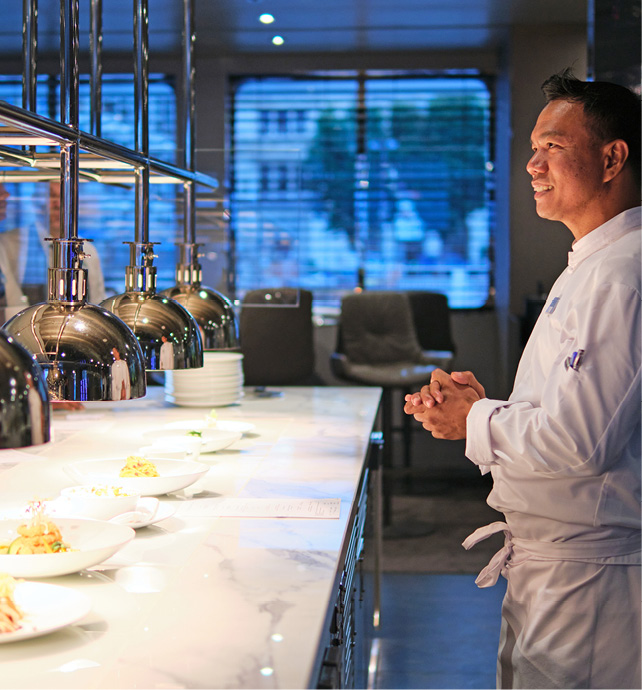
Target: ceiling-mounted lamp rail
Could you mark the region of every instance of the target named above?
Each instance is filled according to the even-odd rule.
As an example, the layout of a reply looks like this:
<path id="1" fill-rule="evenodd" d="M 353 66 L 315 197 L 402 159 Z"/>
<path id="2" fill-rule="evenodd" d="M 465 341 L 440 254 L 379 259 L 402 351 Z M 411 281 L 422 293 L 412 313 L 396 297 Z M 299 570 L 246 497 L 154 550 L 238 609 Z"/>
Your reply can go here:
<path id="1" fill-rule="evenodd" d="M 0 123 L 5 123 L 5 127 L 0 127 L 0 132 L 7 131 L 14 133 L 23 133 L 51 141 L 53 145 L 61 145 L 77 140 L 78 132 L 72 128 L 68 127 L 57 121 L 49 119 L 37 114 L 10 104 L 4 101 L 0 101 Z"/>
<path id="2" fill-rule="evenodd" d="M 184 209 L 184 225 L 183 242 L 179 244 L 179 259 L 176 266 L 176 285 L 162 292 L 179 302 L 190 312 L 199 325 L 205 350 L 236 350 L 240 348 L 238 325 L 231 300 L 218 291 L 202 285 L 202 267 L 199 261 L 199 245 L 196 241 L 196 191 L 194 182 L 185 182 L 183 191 Z M 193 55 L 195 41 L 194 0 L 183 0 L 183 50 L 182 121 L 184 141 L 184 153 L 183 162 L 186 169 L 195 170 L 195 73 Z"/>
<path id="3" fill-rule="evenodd" d="M 36 111 L 37 57 L 37 48 L 38 32 L 37 28 L 38 10 L 38 0 L 23 0 L 22 57 L 23 61 L 22 70 L 22 105 L 25 110 Z"/>
<path id="4" fill-rule="evenodd" d="M 102 0 L 90 0 L 90 34 L 89 38 L 90 54 L 90 130 L 93 135 L 101 138 L 102 130 L 102 45 L 103 41 L 102 20 Z"/>
<path id="5" fill-rule="evenodd" d="M 143 354 L 137 339 L 124 322 L 102 307 L 86 302 L 87 271 L 83 267 L 83 239 L 78 237 L 78 191 L 79 173 L 78 115 L 78 0 L 60 0 L 61 129 L 66 130 L 66 135 L 60 137 L 60 237 L 52 239 L 52 260 L 48 272 L 48 302 L 30 306 L 17 314 L 5 324 L 6 333 L 27 349 L 44 370 L 49 394 L 52 400 L 68 400 L 87 401 L 132 399 L 144 396 L 147 389 Z M 23 110 L 18 113 L 26 128 L 35 132 L 60 129 L 51 122 Z"/>
<path id="6" fill-rule="evenodd" d="M 111 141 L 100 138 L 88 133 L 80 131 L 72 126 L 64 126 L 59 122 L 44 117 L 0 100 L 0 146 L 42 145 L 59 147 L 70 143 L 77 142 L 79 149 L 100 159 L 108 159 L 103 166 L 99 165 L 95 167 L 113 167 L 108 161 L 120 162 L 123 166 L 133 168 L 147 166 L 153 175 L 166 176 L 168 183 L 191 182 L 214 189 L 218 188 L 218 180 L 211 176 L 192 170 L 187 170 L 179 166 L 147 156 Z M 38 160 L 41 154 L 34 154 L 34 160 Z M 21 151 L 15 151 L 21 155 L 28 155 Z"/>
<path id="7" fill-rule="evenodd" d="M 149 242 L 149 194 L 150 172 L 148 144 L 148 0 L 133 0 L 134 54 L 134 135 L 136 152 L 147 161 L 147 165 L 137 168 L 135 174 L 135 239 L 130 244 L 130 262 L 126 269 L 125 293 L 108 298 L 101 303 L 128 324 L 138 339 L 144 353 L 147 370 L 199 368 L 203 366 L 203 344 L 197 322 L 185 308 L 176 301 L 156 292 L 156 268 L 153 264 L 155 243 Z"/>

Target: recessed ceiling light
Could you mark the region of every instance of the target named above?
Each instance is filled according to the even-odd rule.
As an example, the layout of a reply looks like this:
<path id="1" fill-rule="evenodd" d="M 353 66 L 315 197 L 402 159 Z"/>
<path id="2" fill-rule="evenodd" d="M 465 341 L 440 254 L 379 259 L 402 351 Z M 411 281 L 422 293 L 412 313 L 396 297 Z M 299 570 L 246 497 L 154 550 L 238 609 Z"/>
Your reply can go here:
<path id="1" fill-rule="evenodd" d="M 275 35 L 272 39 L 272 43 L 275 45 L 283 45 L 284 41 L 283 37 L 278 35 Z"/>
<path id="2" fill-rule="evenodd" d="M 264 13 L 259 16 L 259 20 L 260 22 L 265 24 L 269 24 L 273 23 L 275 19 L 274 16 L 268 13 Z"/>

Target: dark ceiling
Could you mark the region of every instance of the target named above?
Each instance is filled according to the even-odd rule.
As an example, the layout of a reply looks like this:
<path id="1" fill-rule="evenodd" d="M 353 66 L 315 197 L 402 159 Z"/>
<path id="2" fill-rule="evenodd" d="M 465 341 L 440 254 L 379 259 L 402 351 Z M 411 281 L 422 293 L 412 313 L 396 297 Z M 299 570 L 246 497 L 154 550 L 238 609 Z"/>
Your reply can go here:
<path id="1" fill-rule="evenodd" d="M 243 52 L 282 51 L 382 51 L 487 48 L 501 45 L 508 28 L 514 25 L 526 25 L 536 32 L 544 24 L 586 25 L 588 0 L 194 0 L 198 53 L 226 54 Z M 183 0 L 149 0 L 149 46 L 152 53 L 174 52 L 181 48 Z M 105 53 L 132 51 L 133 0 L 103 0 L 103 49 Z M 19 57 L 21 50 L 22 20 L 22 0 L 3 0 L 0 33 L 0 55 Z M 39 0 L 39 51 L 44 54 L 57 51 L 59 43 L 59 0 Z M 80 0 L 80 50 L 88 48 L 89 22 L 89 0 Z M 260 24 L 258 18 L 261 13 L 271 13 L 276 19 L 271 25 Z M 279 47 L 272 44 L 272 37 L 277 34 L 283 37 L 284 43 Z"/>

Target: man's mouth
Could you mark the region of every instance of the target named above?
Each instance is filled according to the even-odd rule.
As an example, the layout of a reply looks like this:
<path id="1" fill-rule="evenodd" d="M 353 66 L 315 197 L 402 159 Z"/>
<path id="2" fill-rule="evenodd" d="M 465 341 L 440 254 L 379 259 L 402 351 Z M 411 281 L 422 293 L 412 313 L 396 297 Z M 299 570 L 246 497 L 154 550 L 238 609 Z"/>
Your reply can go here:
<path id="1" fill-rule="evenodd" d="M 535 194 L 535 198 L 542 194 L 547 192 L 553 189 L 552 185 L 539 184 L 533 183 L 532 186 Z"/>

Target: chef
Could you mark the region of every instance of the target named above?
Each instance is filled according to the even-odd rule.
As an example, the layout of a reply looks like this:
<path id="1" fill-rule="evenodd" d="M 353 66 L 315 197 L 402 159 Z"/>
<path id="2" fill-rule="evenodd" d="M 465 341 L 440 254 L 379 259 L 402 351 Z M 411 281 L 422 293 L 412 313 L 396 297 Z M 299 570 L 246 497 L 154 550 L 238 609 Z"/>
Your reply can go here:
<path id="1" fill-rule="evenodd" d="M 640 99 L 624 87 L 602 82 L 581 82 L 568 70 L 547 80 L 542 87 L 546 102 L 532 133 L 533 154 L 526 167 L 532 179 L 537 215 L 563 222 L 575 237 L 566 268 L 554 285 L 522 356 L 511 395 L 507 401 L 487 399 L 484 389 L 471 372 L 434 373 L 430 384 L 407 396 L 404 409 L 437 438 L 466 438 L 466 456 L 494 478 L 488 504 L 505 515 L 505 520 L 479 529 L 464 542 L 466 549 L 495 532 L 504 532 L 506 543 L 476 579 L 481 588 L 495 583 L 500 573 L 507 579 L 498 656 L 497 686 L 512 688 L 641 688 L 640 474 L 641 454 L 640 399 L 641 324 L 640 311 Z"/>

